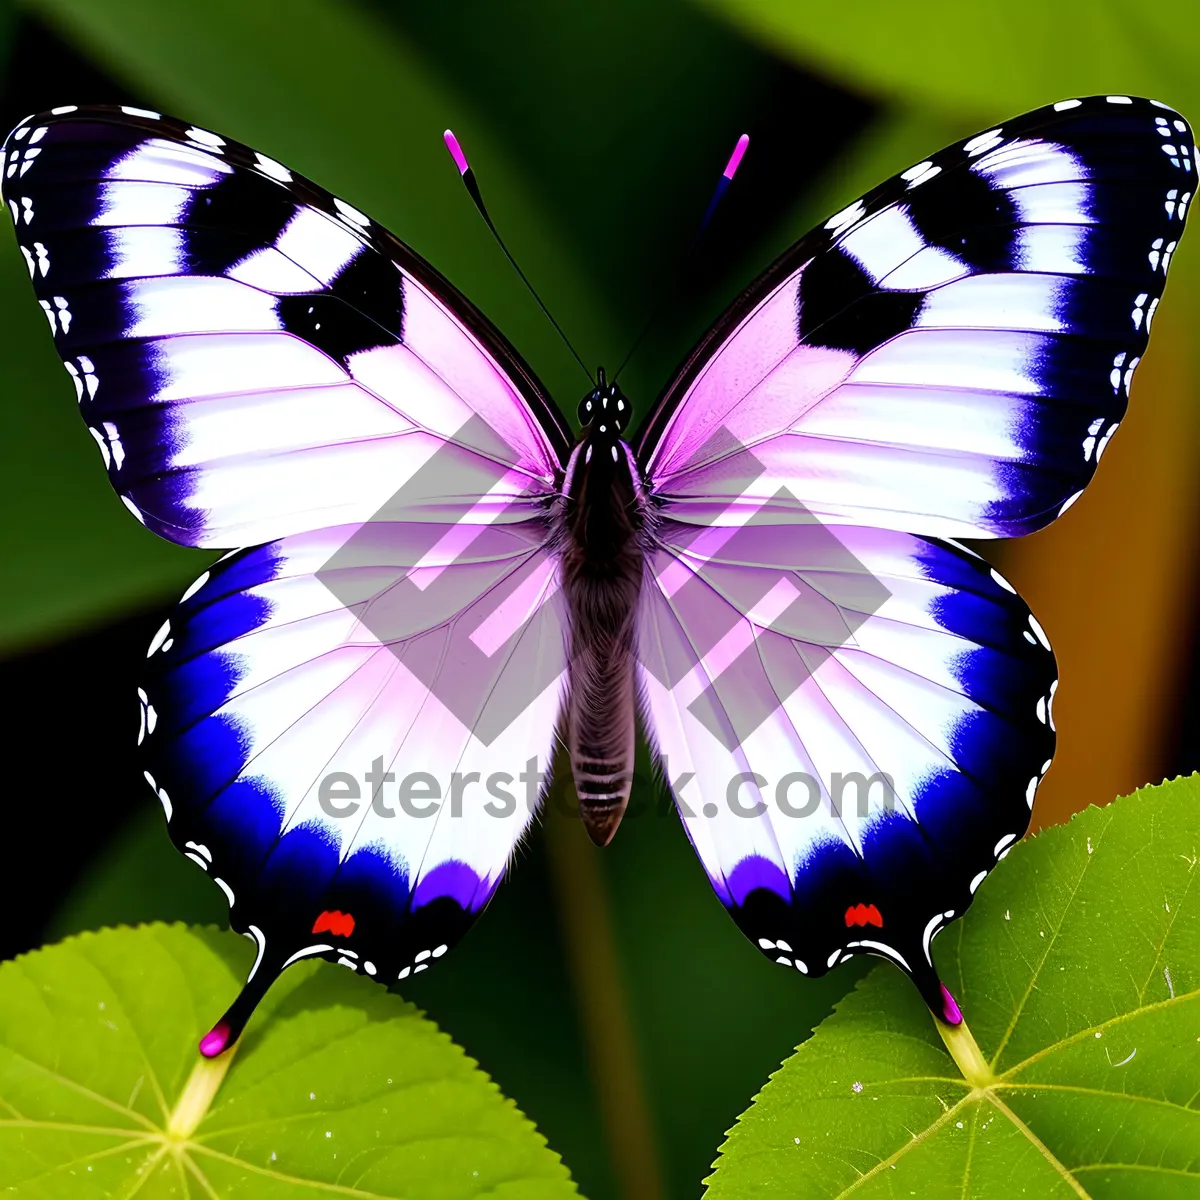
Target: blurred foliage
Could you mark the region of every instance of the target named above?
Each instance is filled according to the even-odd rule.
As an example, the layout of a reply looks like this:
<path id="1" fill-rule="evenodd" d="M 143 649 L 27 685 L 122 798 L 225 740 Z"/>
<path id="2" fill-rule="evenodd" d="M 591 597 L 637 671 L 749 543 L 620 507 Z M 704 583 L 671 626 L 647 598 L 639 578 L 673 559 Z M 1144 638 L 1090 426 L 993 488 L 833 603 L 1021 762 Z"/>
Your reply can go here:
<path id="1" fill-rule="evenodd" d="M 207 1028 L 202 1015 L 235 995 L 253 960 L 254 948 L 231 933 L 161 924 L 88 933 L 0 966 L 0 1180 L 0 1188 L 31 1200 L 245 1196 L 274 1200 L 324 1194 L 440 1200 L 511 1196 L 529 1200 L 562 1200 L 578 1194 L 561 1162 L 518 1110 L 455 1044 L 414 1008 L 333 964 L 302 963 L 276 984 L 235 1049 L 212 1060 L 200 1060 L 194 1047 Z"/>
<path id="2" fill-rule="evenodd" d="M 851 5 L 799 3 L 794 0 L 700 0 L 708 10 L 722 14 L 775 53 L 783 52 L 876 94 L 940 111 L 971 124 L 1028 110 L 1062 97 L 1125 93 L 1159 98 L 1194 116 L 1200 108 L 1200 80 L 1195 67 L 1200 46 L 1200 14 L 1190 0 L 1170 0 L 1149 4 L 1134 0 L 1112 0 L 1111 4 L 1047 3 L 1042 0 L 1008 0 L 1002 5 L 939 0 L 897 5 L 887 0 L 863 0 Z"/>
<path id="3" fill-rule="evenodd" d="M 572 416 L 584 379 L 490 241 L 444 153 L 440 132 L 452 125 L 466 145 L 499 228 L 588 363 L 616 364 L 678 259 L 736 135 L 749 130 L 752 147 L 695 275 L 622 380 L 643 413 L 695 335 L 751 276 L 807 228 L 883 178 L 986 120 L 1076 91 L 1149 90 L 1186 107 L 1192 44 L 1183 14 L 1159 57 L 1156 27 L 1164 11 L 1005 6 L 758 4 L 685 0 L 424 4 L 409 0 L 207 0 L 202 6 L 155 0 L 27 0 L 27 9 L 103 73 L 46 94 L 48 61 L 17 63 L 8 90 L 21 109 L 120 97 L 180 115 L 245 141 L 319 181 L 397 232 L 491 314 Z M 642 762 L 631 816 L 605 854 L 585 843 L 566 796 L 558 796 L 484 918 L 455 954 L 406 988 L 530 1114 L 592 1199 L 694 1197 L 722 1136 L 766 1076 L 863 972 L 858 964 L 811 982 L 777 970 L 742 939 L 713 897 L 682 830 Z M 0 594 L 0 648 L 29 644 L 143 604 L 166 604 L 203 567 L 203 556 L 164 545 L 131 520 L 108 487 L 10 243 L 0 251 L 1 374 L 12 460 L 0 479 L 0 546 L 11 585 Z M 145 818 L 117 834 L 58 914 L 55 934 L 142 918 L 220 919 L 220 896 L 170 848 L 156 804 L 147 798 Z M 128 752 L 114 747 L 97 791 L 139 788 L 132 709 Z M 613 1106 L 637 1089 L 654 1162 L 646 1167 Z M 603 1048 L 613 1043 L 584 986 L 622 1008 L 627 1053 L 615 1067 Z M 776 56 L 783 51 L 826 78 L 793 69 Z"/>
<path id="4" fill-rule="evenodd" d="M 1200 831 L 1200 777 L 1192 776 L 1137 793 L 1020 843 L 985 882 L 967 916 L 934 944 L 939 971 L 970 1017 L 973 1032 L 954 1039 L 973 1049 L 975 1062 L 951 1059 L 915 990 L 893 966 L 878 967 L 778 1072 L 731 1132 L 709 1186 L 712 1199 L 856 1196 L 864 1197 L 1157 1197 L 1195 1195 L 1199 1176 L 1196 1100 L 1200 1082 L 1200 896 L 1196 888 Z"/>

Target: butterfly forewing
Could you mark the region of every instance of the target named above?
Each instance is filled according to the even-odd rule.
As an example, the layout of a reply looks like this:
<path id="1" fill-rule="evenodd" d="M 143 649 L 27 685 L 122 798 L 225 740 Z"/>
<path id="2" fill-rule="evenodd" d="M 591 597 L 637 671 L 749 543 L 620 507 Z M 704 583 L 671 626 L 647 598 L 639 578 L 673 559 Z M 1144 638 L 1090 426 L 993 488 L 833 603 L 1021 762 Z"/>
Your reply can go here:
<path id="1" fill-rule="evenodd" d="M 1036 110 L 950 147 L 868 193 L 799 242 L 750 287 L 699 345 L 657 407 L 641 440 L 640 454 L 660 499 L 679 521 L 733 520 L 730 504 L 759 512 L 779 480 L 788 480 L 809 511 L 846 523 L 880 525 L 938 536 L 1007 537 L 1032 532 L 1053 520 L 1084 489 L 1121 418 L 1196 184 L 1192 131 L 1178 113 L 1154 101 L 1101 96 Z M 764 468 L 760 482 L 747 491 L 728 447 L 751 447 Z"/>
<path id="2" fill-rule="evenodd" d="M 494 460 L 514 469 L 507 498 L 552 491 L 566 441 L 565 427 L 529 371 L 495 330 L 415 253 L 349 205 L 248 148 L 184 123 L 118 110 L 84 109 L 32 117 L 9 135 L 2 188 L 34 286 L 113 485 L 129 508 L 156 533 L 186 544 L 226 548 L 369 518 L 449 440 L 477 453 L 482 471 Z"/>
<path id="3" fill-rule="evenodd" d="M 891 958 L 912 974 L 936 1014 L 952 1019 L 929 955 L 933 934 L 964 909 L 991 867 L 1025 831 L 1038 784 L 1051 759 L 1054 664 L 1043 631 L 1010 586 L 977 557 L 939 538 L 1016 536 L 1044 527 L 1080 496 L 1121 418 L 1196 186 L 1195 148 L 1185 119 L 1159 102 L 1115 96 L 1065 101 L 993 127 L 937 154 L 868 193 L 798 243 L 749 288 L 702 340 L 650 416 L 638 450 L 656 510 L 638 630 L 646 724 L 714 889 L 766 955 L 812 975 L 864 950 Z"/>

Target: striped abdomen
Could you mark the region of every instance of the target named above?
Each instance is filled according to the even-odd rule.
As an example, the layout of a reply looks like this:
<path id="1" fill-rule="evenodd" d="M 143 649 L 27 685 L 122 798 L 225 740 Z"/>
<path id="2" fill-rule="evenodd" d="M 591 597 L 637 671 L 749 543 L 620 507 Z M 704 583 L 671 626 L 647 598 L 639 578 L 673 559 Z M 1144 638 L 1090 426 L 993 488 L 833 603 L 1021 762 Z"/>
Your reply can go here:
<path id="1" fill-rule="evenodd" d="M 572 616 L 566 730 L 574 780 L 585 827 L 593 841 L 602 846 L 612 839 L 627 804 L 632 783 L 635 743 L 634 621 L 643 567 L 638 535 L 639 517 L 635 488 L 623 452 L 616 461 L 605 446 L 584 463 L 572 489 L 567 519 L 568 544 L 564 552 L 564 590 Z"/>

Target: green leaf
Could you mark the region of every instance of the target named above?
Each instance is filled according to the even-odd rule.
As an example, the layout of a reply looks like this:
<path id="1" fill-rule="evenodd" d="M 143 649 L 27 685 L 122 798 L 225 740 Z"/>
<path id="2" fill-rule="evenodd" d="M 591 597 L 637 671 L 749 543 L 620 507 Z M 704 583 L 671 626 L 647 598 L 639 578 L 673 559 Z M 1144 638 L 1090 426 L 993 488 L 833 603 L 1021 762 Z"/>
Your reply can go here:
<path id="1" fill-rule="evenodd" d="M 953 1059 L 912 986 L 893 967 L 878 967 L 772 1078 L 729 1136 L 710 1182 L 709 1197 L 955 1197 L 1144 1197 L 1162 1200 L 1200 1196 L 1200 776 L 1136 792 L 1104 809 L 1093 808 L 1017 847 L 986 882 L 966 917 L 936 944 L 938 965 L 972 1028 L 950 1039 Z"/>
<path id="2" fill-rule="evenodd" d="M 705 7 L 722 14 L 774 53 L 781 51 L 866 91 L 933 106 L 958 117 L 965 106 L 984 119 L 1002 117 L 1071 96 L 1124 92 L 1159 98 L 1189 113 L 1200 105 L 1195 63 L 1200 52 L 1200 25 L 1188 0 L 1167 0 L 1151 4 L 1125 0 L 1104 4 L 1008 0 L 1003 4 L 965 4 L 957 0 L 924 0 L 900 5 L 884 0 L 865 0 L 849 5 L 796 4 L 793 0 L 702 0 Z"/>
<path id="3" fill-rule="evenodd" d="M 326 1195 L 368 1200 L 473 1197 L 552 1199 L 576 1194 L 565 1169 L 528 1122 L 456 1045 L 413 1007 L 372 984 L 326 964 L 300 964 L 276 984 L 236 1051 L 208 1063 L 195 1050 L 204 1014 L 235 992 L 249 965 L 251 946 L 230 933 L 156 924 L 86 934 L 0 966 L 0 1190 L 33 1200 L 123 1197 L 281 1200 Z"/>

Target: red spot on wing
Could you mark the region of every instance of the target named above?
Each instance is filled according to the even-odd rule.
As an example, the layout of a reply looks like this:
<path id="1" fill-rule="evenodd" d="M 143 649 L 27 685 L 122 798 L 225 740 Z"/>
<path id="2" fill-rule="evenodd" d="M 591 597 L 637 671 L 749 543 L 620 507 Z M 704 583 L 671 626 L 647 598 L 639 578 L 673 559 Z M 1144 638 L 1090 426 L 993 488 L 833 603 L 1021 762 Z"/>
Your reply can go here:
<path id="1" fill-rule="evenodd" d="M 876 905 L 859 903 L 847 909 L 845 915 L 845 923 L 847 927 L 871 925 L 882 928 L 883 924 L 882 916 Z"/>
<path id="2" fill-rule="evenodd" d="M 318 934 L 327 932 L 337 937 L 350 937 L 353 933 L 355 926 L 355 920 L 352 915 L 338 910 L 327 911 L 322 912 L 317 918 L 312 928 L 312 934 Z"/>

